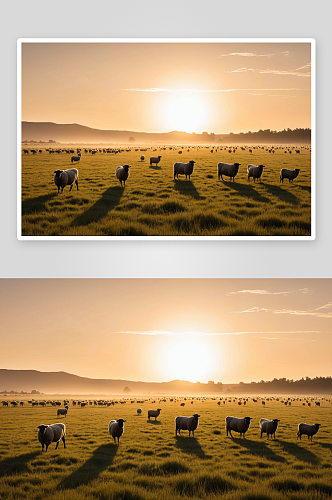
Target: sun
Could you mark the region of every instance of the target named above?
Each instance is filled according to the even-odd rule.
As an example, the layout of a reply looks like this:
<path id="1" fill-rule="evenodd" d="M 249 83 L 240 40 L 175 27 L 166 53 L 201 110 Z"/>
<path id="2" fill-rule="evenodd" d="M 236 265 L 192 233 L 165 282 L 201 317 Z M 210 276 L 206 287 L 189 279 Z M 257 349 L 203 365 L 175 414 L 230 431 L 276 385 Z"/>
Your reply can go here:
<path id="1" fill-rule="evenodd" d="M 208 349 L 200 343 L 190 340 L 186 340 L 178 342 L 178 343 L 166 352 L 165 361 L 167 371 L 172 378 L 194 382 L 200 381 L 200 379 L 208 377 L 208 373 L 211 367 L 210 361 L 211 357 Z"/>
<path id="2" fill-rule="evenodd" d="M 174 130 L 190 133 L 198 130 L 196 129 L 202 128 L 205 117 L 205 110 L 201 103 L 196 99 L 189 96 L 180 96 L 168 105 L 167 111 L 169 126 Z"/>

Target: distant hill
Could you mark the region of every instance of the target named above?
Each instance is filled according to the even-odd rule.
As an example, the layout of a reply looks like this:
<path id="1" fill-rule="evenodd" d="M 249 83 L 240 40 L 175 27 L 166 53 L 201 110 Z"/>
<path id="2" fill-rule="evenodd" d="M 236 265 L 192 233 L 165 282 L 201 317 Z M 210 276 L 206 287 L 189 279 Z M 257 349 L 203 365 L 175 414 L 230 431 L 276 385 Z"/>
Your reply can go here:
<path id="1" fill-rule="evenodd" d="M 310 144 L 311 140 L 311 129 L 289 129 L 281 131 L 273 131 L 269 129 L 237 134 L 217 134 L 204 132 L 200 134 L 173 131 L 166 133 L 153 133 L 129 131 L 111 130 L 101 130 L 88 127 L 77 124 L 58 124 L 50 122 L 32 122 L 22 121 L 22 141 L 40 141 L 44 142 L 55 141 L 59 143 L 98 144 L 129 144 L 132 146 L 143 144 L 226 144 Z"/>
<path id="2" fill-rule="evenodd" d="M 168 382 L 156 383 L 140 382 L 125 380 L 101 379 L 93 379 L 78 376 L 64 372 L 42 372 L 34 370 L 14 370 L 0 369 L 0 392 L 6 391 L 25 392 L 38 391 L 42 393 L 82 394 L 124 394 L 124 388 L 128 386 L 130 390 L 129 394 L 191 394 L 214 393 L 221 392 L 223 385 L 210 383 L 209 384 L 193 383 L 185 381 L 176 380 Z"/>

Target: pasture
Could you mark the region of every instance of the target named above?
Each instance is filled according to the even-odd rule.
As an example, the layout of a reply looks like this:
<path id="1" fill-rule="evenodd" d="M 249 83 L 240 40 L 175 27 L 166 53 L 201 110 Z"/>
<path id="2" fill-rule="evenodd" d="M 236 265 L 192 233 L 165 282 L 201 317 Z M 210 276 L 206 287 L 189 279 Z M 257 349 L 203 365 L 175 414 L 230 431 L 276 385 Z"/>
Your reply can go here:
<path id="1" fill-rule="evenodd" d="M 311 155 L 309 147 L 300 147 L 300 154 L 295 153 L 295 147 L 274 147 L 274 153 L 269 153 L 267 147 L 255 147 L 250 154 L 248 146 L 232 148 L 230 154 L 225 146 L 213 146 L 126 148 L 122 146 L 117 154 L 104 152 L 100 145 L 97 154 L 85 153 L 83 148 L 81 162 L 72 165 L 68 153 L 50 154 L 44 148 L 40 154 L 22 154 L 22 236 L 311 236 Z M 79 192 L 74 185 L 71 193 L 68 186 L 58 195 L 53 179 L 55 170 L 73 168 L 79 168 Z M 217 169 L 218 162 L 241 163 L 240 170 L 233 183 L 227 176 L 224 181 L 218 180 Z M 195 169 L 190 179 L 186 180 L 185 175 L 173 180 L 173 163 L 180 161 L 184 162 L 195 160 Z M 261 183 L 248 182 L 246 170 L 248 163 L 265 166 Z M 131 166 L 130 175 L 124 189 L 115 176 L 115 167 L 127 164 Z M 281 185 L 279 178 L 280 168 L 300 169 L 300 175 L 291 184 L 286 179 Z M 159 165 L 149 166 L 149 157 L 162 155 Z M 140 155 L 145 155 L 145 161 L 140 161 Z"/>
<path id="2" fill-rule="evenodd" d="M 238 404 L 239 399 L 223 396 L 219 407 L 218 398 L 192 398 L 161 401 L 144 398 L 144 402 L 119 401 L 111 406 L 74 406 L 70 400 L 68 415 L 57 419 L 55 406 L 33 407 L 25 401 L 23 407 L 0 407 L 0 497 L 4 499 L 100 500 L 153 500 L 216 499 L 221 497 L 226 500 L 326 500 L 332 497 L 332 472 L 331 399 L 319 398 L 321 405 L 302 406 L 303 398 L 294 399 L 289 407 L 280 400 L 265 398 L 265 408 L 259 397 L 256 403 L 249 397 L 246 406 Z M 48 452 L 41 452 L 41 446 L 37 439 L 37 426 L 60 421 L 66 424 L 66 450 L 61 442 L 55 451 L 55 443 L 50 445 Z M 233 438 L 225 436 L 225 419 L 226 415 L 252 416 L 252 422 L 244 440 L 234 433 Z M 200 414 L 199 425 L 192 438 L 183 430 L 180 437 L 175 437 L 174 420 L 177 415 L 189 415 Z M 260 437 L 258 423 L 261 417 L 281 419 L 275 440 Z M 108 421 L 120 418 L 127 420 L 118 448 L 108 434 Z M 321 428 L 311 442 L 304 436 L 297 442 L 297 425 L 301 422 L 321 424 Z M 147 411 L 152 408 L 162 408 L 157 421 L 147 421 Z M 136 412 L 139 406 L 144 413 L 139 417 Z"/>

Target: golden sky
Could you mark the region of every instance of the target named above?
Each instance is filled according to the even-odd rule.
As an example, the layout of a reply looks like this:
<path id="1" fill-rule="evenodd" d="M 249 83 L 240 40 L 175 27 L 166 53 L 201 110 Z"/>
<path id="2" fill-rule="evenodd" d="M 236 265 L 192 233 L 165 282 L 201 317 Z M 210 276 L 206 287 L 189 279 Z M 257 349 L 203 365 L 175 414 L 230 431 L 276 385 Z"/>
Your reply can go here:
<path id="1" fill-rule="evenodd" d="M 311 128 L 311 47 L 308 43 L 30 43 L 24 42 L 22 46 L 22 121 L 45 121 L 59 123 L 76 123 L 94 128 L 152 132 L 168 132 L 174 130 L 200 133 L 204 131 L 218 133 L 257 131 L 261 129 L 281 130 L 285 128 Z"/>
<path id="2" fill-rule="evenodd" d="M 225 383 L 247 382 L 281 378 L 298 379 L 302 377 L 331 376 L 332 328 L 332 279 L 0 279 L 0 367 L 8 369 L 34 369 L 42 371 L 64 371 L 85 377 L 153 381 L 167 381 L 176 379 L 205 382 L 212 380 Z"/>

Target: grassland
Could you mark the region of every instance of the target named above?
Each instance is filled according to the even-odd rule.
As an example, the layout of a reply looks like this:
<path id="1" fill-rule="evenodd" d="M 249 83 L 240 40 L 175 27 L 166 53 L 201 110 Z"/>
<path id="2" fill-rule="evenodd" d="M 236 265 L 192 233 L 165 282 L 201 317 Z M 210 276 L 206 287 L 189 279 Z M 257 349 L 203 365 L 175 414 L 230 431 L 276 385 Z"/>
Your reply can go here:
<path id="1" fill-rule="evenodd" d="M 332 412 L 331 402 L 323 399 L 320 406 L 302 406 L 302 401 L 293 401 L 291 407 L 279 401 L 266 400 L 266 407 L 249 399 L 246 407 L 238 405 L 234 399 L 225 398 L 225 404 L 217 405 L 217 399 L 188 399 L 184 408 L 180 407 L 180 401 L 152 402 L 116 404 L 110 407 L 88 406 L 84 408 L 70 405 L 67 417 L 57 418 L 55 407 L 32 407 L 26 403 L 23 407 L 0 407 L 0 499 L 103 500 L 153 500 L 216 499 L 221 497 L 226 500 L 326 500 L 332 497 L 332 438 L 330 429 Z M 43 452 L 37 438 L 37 425 L 64 421 L 67 431 L 67 447 L 51 445 L 47 453 Z M 227 415 L 251 416 L 253 420 L 245 439 L 225 437 L 224 420 Z M 194 437 L 189 438 L 186 432 L 175 438 L 174 419 L 178 414 L 191 415 L 196 412 L 202 416 Z M 261 417 L 281 419 L 275 441 L 259 437 L 258 421 Z M 297 424 L 303 421 L 309 423 L 321 423 L 322 427 L 311 443 L 305 436 L 300 442 L 296 440 Z M 118 448 L 108 434 L 108 421 L 119 418 L 126 418 L 125 429 Z M 147 420 L 147 409 L 160 407 L 162 411 L 156 422 Z M 144 412 L 140 417 L 136 413 L 136 409 L 140 406 Z"/>
<path id="2" fill-rule="evenodd" d="M 74 187 L 70 193 L 68 186 L 59 196 L 53 180 L 55 170 L 71 168 L 70 153 L 50 154 L 44 150 L 41 154 L 22 154 L 22 236 L 309 236 L 311 232 L 311 156 L 309 148 L 301 148 L 301 154 L 285 153 L 285 148 L 275 149 L 274 155 L 263 148 L 254 149 L 252 154 L 238 147 L 234 153 L 226 150 L 210 153 L 211 147 L 184 149 L 182 155 L 178 154 L 179 147 L 171 149 L 149 148 L 143 153 L 132 148 L 116 154 L 100 153 L 93 155 L 83 153 L 79 166 L 79 191 Z M 221 161 L 229 163 L 237 162 L 242 165 L 234 183 L 228 180 L 218 181 L 216 164 Z M 195 170 L 189 181 L 180 175 L 179 180 L 173 180 L 173 162 L 196 160 Z M 246 168 L 248 163 L 265 165 L 261 184 L 247 181 Z M 115 176 L 116 165 L 131 164 L 130 176 L 123 190 Z M 281 168 L 300 169 L 300 175 L 292 184 L 287 181 L 280 185 L 279 174 Z M 149 156 L 163 155 L 159 166 L 149 167 Z M 145 154 L 146 160 L 140 161 L 140 154 Z"/>

